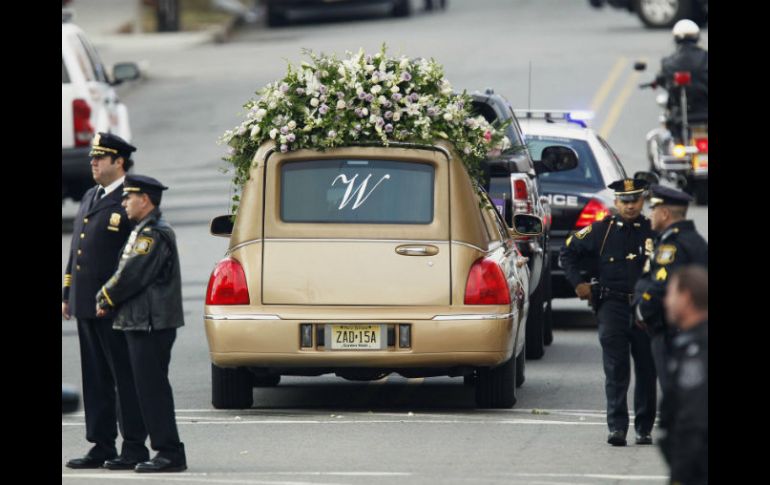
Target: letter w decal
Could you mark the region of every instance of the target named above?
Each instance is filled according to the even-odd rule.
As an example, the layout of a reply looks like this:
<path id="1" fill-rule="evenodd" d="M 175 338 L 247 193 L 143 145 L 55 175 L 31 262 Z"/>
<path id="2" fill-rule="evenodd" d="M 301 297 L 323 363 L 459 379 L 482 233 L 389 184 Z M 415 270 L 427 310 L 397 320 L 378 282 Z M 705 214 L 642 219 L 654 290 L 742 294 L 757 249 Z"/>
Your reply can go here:
<path id="1" fill-rule="evenodd" d="M 359 174 L 357 174 L 350 179 L 349 179 L 343 174 L 339 174 L 333 181 L 331 185 L 334 186 L 337 181 L 341 179 L 343 184 L 347 185 L 346 191 L 338 209 L 341 210 L 347 206 L 354 196 L 357 197 L 352 207 L 353 211 L 354 210 L 361 206 L 378 186 L 385 180 L 390 179 L 390 175 L 388 174 L 384 175 L 367 193 L 367 185 L 372 175 L 370 173 L 358 187 L 355 187 L 355 182 Z"/>

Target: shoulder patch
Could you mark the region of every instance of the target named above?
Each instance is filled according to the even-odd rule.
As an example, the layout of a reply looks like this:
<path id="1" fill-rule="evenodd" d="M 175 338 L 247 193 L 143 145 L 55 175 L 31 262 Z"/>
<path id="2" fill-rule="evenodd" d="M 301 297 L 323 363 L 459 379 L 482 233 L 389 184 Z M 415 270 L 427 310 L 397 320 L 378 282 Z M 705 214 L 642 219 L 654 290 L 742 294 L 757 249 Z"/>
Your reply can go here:
<path id="1" fill-rule="evenodd" d="M 592 231 L 592 225 L 588 225 L 590 226 L 587 226 L 581 230 L 574 234 L 574 236 L 581 240 Z"/>
<path id="2" fill-rule="evenodd" d="M 150 250 L 151 246 L 154 241 L 152 238 L 144 236 L 138 238 L 134 246 L 134 253 L 142 255 L 147 254 Z"/>
<path id="3" fill-rule="evenodd" d="M 665 268 L 666 267 L 663 267 L 657 272 L 655 277 L 657 281 L 665 281 L 667 278 L 667 272 Z"/>
<path id="4" fill-rule="evenodd" d="M 675 245 L 670 245 L 662 245 L 657 249 L 656 254 L 656 263 L 660 265 L 664 265 L 669 264 L 674 261 L 677 248 Z"/>

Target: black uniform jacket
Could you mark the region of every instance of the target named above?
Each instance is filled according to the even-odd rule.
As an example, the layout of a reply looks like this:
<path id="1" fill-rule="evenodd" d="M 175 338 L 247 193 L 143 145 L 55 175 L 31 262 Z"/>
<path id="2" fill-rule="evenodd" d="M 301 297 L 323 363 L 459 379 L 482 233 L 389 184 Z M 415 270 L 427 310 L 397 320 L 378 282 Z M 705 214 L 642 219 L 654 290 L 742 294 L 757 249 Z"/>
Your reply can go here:
<path id="1" fill-rule="evenodd" d="M 96 319 L 94 300 L 96 294 L 114 272 L 117 266 L 120 252 L 128 237 L 131 229 L 125 210 L 121 205 L 123 184 L 120 186 L 95 203 L 92 202 L 98 186 L 93 187 L 86 192 L 73 223 L 73 234 L 70 249 L 70 253 L 64 277 L 63 300 L 69 302 L 71 314 L 80 319 Z"/>
<path id="2" fill-rule="evenodd" d="M 660 73 L 656 76 L 656 81 L 668 90 L 669 94 L 668 105 L 675 119 L 681 119 L 681 101 L 680 96 L 681 88 L 674 85 L 674 74 L 678 71 L 689 71 L 691 75 L 691 85 L 685 87 L 688 105 L 688 113 L 691 117 L 708 119 L 708 52 L 693 44 L 683 44 L 678 47 L 676 52 L 662 60 Z"/>
<path id="3" fill-rule="evenodd" d="M 565 271 L 565 277 L 574 287 L 583 282 L 580 272 L 580 262 L 587 258 L 598 258 L 598 266 L 599 281 L 601 286 L 617 292 L 632 293 L 634 285 L 641 274 L 643 265 L 647 255 L 652 249 L 654 234 L 647 218 L 641 215 L 633 222 L 626 222 L 619 216 L 613 215 L 584 228 L 568 238 L 560 253 L 560 262 Z"/>
<path id="4" fill-rule="evenodd" d="M 646 323 L 652 330 L 661 331 L 665 329 L 665 314 L 663 306 L 667 283 L 672 272 L 682 266 L 690 264 L 699 264 L 708 269 L 708 244 L 696 230 L 694 224 L 691 220 L 684 220 L 673 224 L 664 230 L 656 242 L 654 250 L 645 264 L 644 273 L 636 285 L 633 303 L 636 307 L 636 318 Z"/>
<path id="5" fill-rule="evenodd" d="M 181 271 L 173 229 L 160 217 L 160 213 L 157 209 L 134 227 L 123 249 L 117 270 L 96 295 L 96 303 L 101 307 L 115 312 L 113 324 L 113 328 L 121 330 L 156 330 L 176 328 L 184 325 L 181 286 Z"/>

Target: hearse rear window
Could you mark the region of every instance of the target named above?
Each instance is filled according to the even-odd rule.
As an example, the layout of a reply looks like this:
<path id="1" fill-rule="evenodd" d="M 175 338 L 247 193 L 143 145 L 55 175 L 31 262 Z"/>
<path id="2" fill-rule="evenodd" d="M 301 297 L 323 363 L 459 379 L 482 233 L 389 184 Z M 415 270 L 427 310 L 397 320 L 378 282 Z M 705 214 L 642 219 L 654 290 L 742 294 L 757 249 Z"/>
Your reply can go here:
<path id="1" fill-rule="evenodd" d="M 283 222 L 406 224 L 428 224 L 432 222 L 434 210 L 434 167 L 428 164 L 398 161 L 376 160 L 315 160 L 309 161 L 288 162 L 281 165 L 281 188 L 280 215 Z"/>

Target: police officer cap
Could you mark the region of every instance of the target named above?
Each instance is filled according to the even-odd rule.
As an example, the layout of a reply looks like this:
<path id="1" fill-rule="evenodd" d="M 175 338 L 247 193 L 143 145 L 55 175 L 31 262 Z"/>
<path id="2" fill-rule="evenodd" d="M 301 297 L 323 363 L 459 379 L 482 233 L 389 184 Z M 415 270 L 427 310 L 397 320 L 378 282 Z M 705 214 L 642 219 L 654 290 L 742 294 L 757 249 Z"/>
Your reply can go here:
<path id="1" fill-rule="evenodd" d="M 132 193 L 145 193 L 149 195 L 151 199 L 159 201 L 163 191 L 169 188 L 165 186 L 156 179 L 148 176 L 131 174 L 125 176 L 124 185 L 122 196 L 125 197 Z"/>
<path id="2" fill-rule="evenodd" d="M 93 137 L 91 149 L 89 156 L 94 157 L 99 157 L 107 155 L 112 155 L 121 156 L 127 159 L 129 158 L 132 152 L 136 151 L 136 147 L 130 144 L 120 137 L 110 133 L 99 132 Z"/>
<path id="3" fill-rule="evenodd" d="M 614 182 L 608 185 L 609 188 L 614 190 L 616 198 L 622 201 L 635 201 L 642 197 L 649 186 L 649 182 L 641 179 L 634 179 L 626 178 Z"/>
<path id="4" fill-rule="evenodd" d="M 659 185 L 651 185 L 650 203 L 650 207 L 653 208 L 659 205 L 687 206 L 693 199 L 689 194 L 672 188 Z"/>

